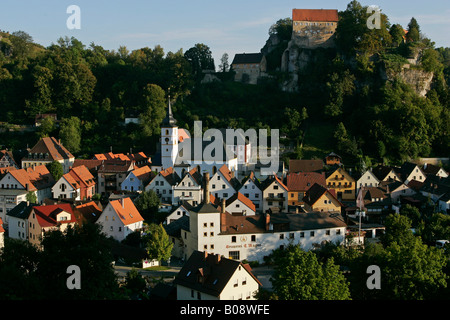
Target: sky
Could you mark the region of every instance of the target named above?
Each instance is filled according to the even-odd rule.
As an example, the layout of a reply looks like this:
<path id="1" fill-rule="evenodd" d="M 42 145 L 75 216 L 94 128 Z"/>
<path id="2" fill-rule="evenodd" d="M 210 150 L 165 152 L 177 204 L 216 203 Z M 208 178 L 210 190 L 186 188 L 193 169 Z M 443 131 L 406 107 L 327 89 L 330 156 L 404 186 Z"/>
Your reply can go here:
<path id="1" fill-rule="evenodd" d="M 336 9 L 343 12 L 351 0 L 339 1 L 325 0 L 320 1 L 288 0 L 230 0 L 226 1 L 208 0 L 129 0 L 125 1 L 107 0 L 0 0 L 0 30 L 12 32 L 22 30 L 30 34 L 35 42 L 45 46 L 55 43 L 61 37 L 75 37 L 88 47 L 92 42 L 108 50 L 116 50 L 121 46 L 125 46 L 131 51 L 139 48 L 161 46 L 166 53 L 170 51 L 175 52 L 181 49 L 185 52 L 197 43 L 209 45 L 217 66 L 223 53 L 228 53 L 230 64 L 236 53 L 244 53 L 259 52 L 269 37 L 268 33 L 270 26 L 280 19 L 292 16 L 292 9 Z M 377 5 L 388 17 L 392 24 L 398 23 L 406 27 L 412 16 L 416 18 L 423 33 L 434 41 L 437 47 L 450 47 L 450 0 L 430 0 L 426 1 L 408 0 L 359 0 L 362 5 Z M 66 11 L 70 5 L 77 5 L 81 11 L 81 28 L 69 30 L 66 23 L 71 14 Z"/>

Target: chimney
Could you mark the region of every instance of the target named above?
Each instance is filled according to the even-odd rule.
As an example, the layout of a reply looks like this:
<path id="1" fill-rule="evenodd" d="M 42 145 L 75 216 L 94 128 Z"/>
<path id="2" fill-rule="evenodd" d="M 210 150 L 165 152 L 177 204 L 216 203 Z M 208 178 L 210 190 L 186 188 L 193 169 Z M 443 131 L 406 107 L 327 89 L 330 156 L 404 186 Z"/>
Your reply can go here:
<path id="1" fill-rule="evenodd" d="M 215 264 L 219 264 L 221 259 L 221 255 L 220 254 L 216 254 L 215 257 Z"/>
<path id="2" fill-rule="evenodd" d="M 209 204 L 210 203 L 210 199 L 209 184 L 210 176 L 209 172 L 205 172 L 204 175 L 204 191 L 203 189 L 204 195 L 203 194 L 204 198 L 203 201 L 205 204 Z"/>
<path id="3" fill-rule="evenodd" d="M 124 207 L 125 209 L 124 199 L 125 198 L 121 198 L 120 201 L 123 209 Z"/>
<path id="4" fill-rule="evenodd" d="M 270 227 L 270 214 L 268 213 L 267 212 L 265 217 L 266 221 L 265 223 L 266 229 L 266 231 L 269 231 Z"/>
<path id="5" fill-rule="evenodd" d="M 208 252 L 206 251 L 204 251 L 204 259 L 206 260 L 208 256 Z"/>
<path id="6" fill-rule="evenodd" d="M 226 199 L 224 198 L 222 199 L 221 208 L 221 213 L 225 213 L 226 209 L 225 211 L 226 207 Z"/>
<path id="7" fill-rule="evenodd" d="M 224 210 L 222 210 L 220 214 L 220 228 L 221 232 L 225 232 L 227 231 L 226 218 L 226 214 Z"/>

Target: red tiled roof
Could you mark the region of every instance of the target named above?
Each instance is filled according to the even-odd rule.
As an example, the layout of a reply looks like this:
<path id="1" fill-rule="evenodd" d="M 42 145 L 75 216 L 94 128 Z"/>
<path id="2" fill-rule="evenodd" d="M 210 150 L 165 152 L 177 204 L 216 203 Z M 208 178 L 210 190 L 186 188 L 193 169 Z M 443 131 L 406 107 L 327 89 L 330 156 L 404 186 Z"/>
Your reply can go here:
<path id="1" fill-rule="evenodd" d="M 253 211 L 257 210 L 253 202 L 248 198 L 241 193 L 239 192 L 237 192 L 226 201 L 226 204 L 227 206 L 237 200 L 241 201 L 244 204 L 248 207 Z"/>
<path id="2" fill-rule="evenodd" d="M 332 9 L 331 10 L 327 9 L 293 9 L 292 16 L 292 21 L 306 21 L 329 22 L 337 22 L 339 18 L 338 15 L 338 10 Z"/>
<path id="3" fill-rule="evenodd" d="M 74 156 L 61 144 L 53 137 L 44 137 L 36 143 L 36 145 L 28 152 L 31 154 L 37 153 L 38 154 L 42 153 L 44 155 L 48 153 L 50 160 L 61 160 L 65 159 L 74 158 Z"/>
<path id="4" fill-rule="evenodd" d="M 324 173 L 308 172 L 301 172 L 297 173 L 291 173 L 287 175 L 287 186 L 290 191 L 305 191 L 309 189 L 313 185 L 316 183 L 323 186 L 326 186 L 326 179 Z"/>
<path id="5" fill-rule="evenodd" d="M 36 217 L 40 226 L 43 227 L 49 227 L 54 226 L 58 223 L 72 223 L 76 222 L 75 216 L 74 216 L 71 204 L 67 203 L 60 204 L 51 205 L 37 206 L 33 208 L 33 209 L 36 214 Z M 56 221 L 56 214 L 62 211 L 67 212 L 71 214 L 71 219 L 62 221 Z"/>
<path id="6" fill-rule="evenodd" d="M 128 225 L 134 223 L 139 222 L 144 220 L 130 198 L 122 198 L 124 199 L 114 200 L 110 202 L 112 206 L 118 215 L 119 219 L 120 218 L 124 225 Z"/>

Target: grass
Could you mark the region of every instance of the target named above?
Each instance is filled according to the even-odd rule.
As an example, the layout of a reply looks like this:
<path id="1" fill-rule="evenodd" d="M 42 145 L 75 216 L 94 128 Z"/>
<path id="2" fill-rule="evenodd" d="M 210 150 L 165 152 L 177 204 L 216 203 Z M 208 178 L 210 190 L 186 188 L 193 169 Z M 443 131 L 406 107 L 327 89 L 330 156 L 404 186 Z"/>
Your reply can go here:
<path id="1" fill-rule="evenodd" d="M 322 159 L 329 153 L 333 151 L 334 141 L 333 135 L 335 130 L 335 125 L 325 122 L 310 122 L 307 126 L 305 136 L 303 143 L 303 158 L 306 159 L 318 158 Z"/>
<path id="2" fill-rule="evenodd" d="M 167 266 L 151 266 L 153 267 L 148 267 L 143 269 L 143 270 L 158 271 L 163 271 L 171 269 Z"/>

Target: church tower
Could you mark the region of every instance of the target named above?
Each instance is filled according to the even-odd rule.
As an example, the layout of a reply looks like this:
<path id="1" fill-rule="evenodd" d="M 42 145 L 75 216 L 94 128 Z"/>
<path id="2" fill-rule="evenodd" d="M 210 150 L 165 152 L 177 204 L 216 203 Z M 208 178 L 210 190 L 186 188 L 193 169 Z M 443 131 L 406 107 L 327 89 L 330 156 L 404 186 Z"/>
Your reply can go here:
<path id="1" fill-rule="evenodd" d="M 163 121 L 161 125 L 161 158 L 163 170 L 174 166 L 176 158 L 178 154 L 178 128 L 176 119 L 173 117 L 170 99 L 169 95 L 168 107 L 166 116 Z"/>

